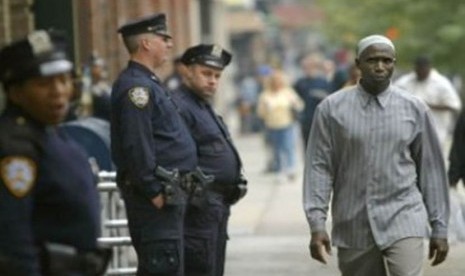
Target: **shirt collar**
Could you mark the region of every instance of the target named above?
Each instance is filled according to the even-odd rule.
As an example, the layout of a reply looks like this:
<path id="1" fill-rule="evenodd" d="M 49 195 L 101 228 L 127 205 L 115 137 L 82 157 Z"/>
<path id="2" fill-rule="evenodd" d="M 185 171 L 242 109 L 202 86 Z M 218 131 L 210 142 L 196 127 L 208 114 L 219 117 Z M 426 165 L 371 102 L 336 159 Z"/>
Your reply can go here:
<path id="1" fill-rule="evenodd" d="M 150 77 L 150 78 L 156 82 L 160 83 L 160 80 L 153 72 L 143 65 L 135 61 L 131 60 L 128 63 L 128 67 L 136 68 L 140 70 L 145 74 Z"/>
<path id="2" fill-rule="evenodd" d="M 392 87 L 392 83 L 382 92 L 379 94 L 375 96 L 371 95 L 370 93 L 366 92 L 362 85 L 359 82 L 357 85 L 357 93 L 361 102 L 363 108 L 366 108 L 371 101 L 375 100 L 375 101 L 378 105 L 384 109 L 388 103 L 389 98 Z"/>
<path id="3" fill-rule="evenodd" d="M 180 90 L 188 96 L 191 100 L 197 104 L 202 108 L 206 108 L 209 103 L 205 100 L 199 96 L 190 88 L 184 84 L 182 84 Z"/>

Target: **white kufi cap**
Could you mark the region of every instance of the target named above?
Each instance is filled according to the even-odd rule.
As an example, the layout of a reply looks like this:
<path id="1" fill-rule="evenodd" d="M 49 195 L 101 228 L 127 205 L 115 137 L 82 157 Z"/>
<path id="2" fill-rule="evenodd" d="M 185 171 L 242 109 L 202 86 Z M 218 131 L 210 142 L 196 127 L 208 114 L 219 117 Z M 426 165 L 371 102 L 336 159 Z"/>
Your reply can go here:
<path id="1" fill-rule="evenodd" d="M 362 39 L 358 42 L 357 49 L 357 57 L 360 57 L 361 53 L 367 48 L 372 45 L 377 44 L 383 44 L 388 46 L 392 48 L 393 51 L 395 51 L 395 47 L 391 40 L 384 36 L 380 35 L 371 35 Z"/>

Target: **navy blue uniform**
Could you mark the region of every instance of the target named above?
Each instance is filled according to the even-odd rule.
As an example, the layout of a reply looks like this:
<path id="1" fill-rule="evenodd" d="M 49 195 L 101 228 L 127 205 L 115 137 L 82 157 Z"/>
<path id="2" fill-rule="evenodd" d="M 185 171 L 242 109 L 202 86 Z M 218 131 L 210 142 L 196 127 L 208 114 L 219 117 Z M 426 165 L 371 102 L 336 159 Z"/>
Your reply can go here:
<path id="1" fill-rule="evenodd" d="M 185 86 L 181 86 L 174 94 L 174 99 L 180 110 L 181 115 L 185 120 L 196 143 L 199 162 L 199 166 L 204 173 L 215 176 L 215 183 L 211 186 L 217 188 L 207 191 L 206 195 L 208 204 L 204 208 L 188 205 L 185 223 L 185 267 L 186 275 L 223 275 L 227 235 L 227 224 L 230 213 L 230 205 L 227 199 L 234 186 L 239 182 L 241 166 L 241 162 L 238 153 L 233 144 L 229 133 L 223 121 L 214 112 L 208 103 L 197 96 Z"/>
<path id="2" fill-rule="evenodd" d="M 40 250 L 46 243 L 57 243 L 71 246 L 82 252 L 91 251 L 97 248 L 97 239 L 100 233 L 100 209 L 98 193 L 95 186 L 95 177 L 92 172 L 87 158 L 80 147 L 56 127 L 45 127 L 26 116 L 18 109 L 11 105 L 0 118 L 0 166 L 1 170 L 0 185 L 0 259 L 6 260 L 10 270 L 5 274 L 24 275 L 43 275 L 41 271 L 46 269 L 39 259 Z M 3 267 L 0 263 L 0 272 Z M 77 273 L 72 275 L 85 275 Z"/>
<path id="3" fill-rule="evenodd" d="M 151 199 L 163 191 L 161 182 L 155 175 L 156 166 L 161 166 L 166 169 L 177 169 L 181 172 L 188 172 L 194 170 L 197 164 L 196 150 L 194 142 L 177 111 L 167 92 L 161 85 L 158 79 L 150 70 L 138 63 L 130 61 L 127 68 L 122 72 L 114 84 L 112 92 L 112 115 L 111 128 L 112 154 L 118 173 L 118 184 L 121 189 L 125 201 L 132 241 L 139 258 L 139 264 L 138 271 L 139 275 L 182 275 L 183 253 L 183 246 L 182 239 L 185 204 L 177 206 L 166 206 L 159 210 L 152 204 Z"/>

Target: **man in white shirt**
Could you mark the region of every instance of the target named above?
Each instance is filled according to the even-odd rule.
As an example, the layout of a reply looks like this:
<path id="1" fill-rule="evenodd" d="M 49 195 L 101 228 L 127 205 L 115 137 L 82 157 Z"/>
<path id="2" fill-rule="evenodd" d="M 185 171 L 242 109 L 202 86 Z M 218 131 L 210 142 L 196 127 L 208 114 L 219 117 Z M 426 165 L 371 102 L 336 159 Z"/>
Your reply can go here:
<path id="1" fill-rule="evenodd" d="M 461 108 L 461 102 L 458 94 L 449 80 L 432 67 L 430 58 L 424 56 L 419 56 L 415 61 L 415 66 L 414 71 L 405 75 L 400 77 L 394 84 L 402 88 L 423 100 L 430 108 L 432 112 L 438 136 L 443 152 L 448 152 L 448 145 L 450 144 L 451 134 L 455 120 L 455 115 L 458 114 Z"/>

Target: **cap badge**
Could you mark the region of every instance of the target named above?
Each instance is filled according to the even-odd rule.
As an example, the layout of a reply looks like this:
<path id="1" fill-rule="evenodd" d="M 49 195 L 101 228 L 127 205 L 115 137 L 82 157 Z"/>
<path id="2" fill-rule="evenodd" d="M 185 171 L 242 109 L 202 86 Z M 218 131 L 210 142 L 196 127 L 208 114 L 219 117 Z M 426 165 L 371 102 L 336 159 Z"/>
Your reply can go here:
<path id="1" fill-rule="evenodd" d="M 19 198 L 25 196 L 32 188 L 35 182 L 37 174 L 36 170 L 36 166 L 35 162 L 30 159 L 26 157 L 18 156 L 11 156 L 7 157 L 0 161 L 0 176 L 4 183 L 7 188 L 14 196 Z"/>
<path id="2" fill-rule="evenodd" d="M 213 45 L 211 53 L 212 56 L 221 57 L 222 52 L 222 48 L 221 47 L 217 45 Z"/>
<path id="3" fill-rule="evenodd" d="M 129 90 L 129 97 L 131 101 L 136 107 L 140 108 L 144 108 L 147 104 L 149 100 L 149 92 L 147 88 L 143 87 L 135 87 Z"/>
<path id="4" fill-rule="evenodd" d="M 32 48 L 33 54 L 36 55 L 53 50 L 53 45 L 51 41 L 50 37 L 46 31 L 40 30 L 42 31 L 38 31 L 31 33 L 28 37 L 28 41 Z"/>

